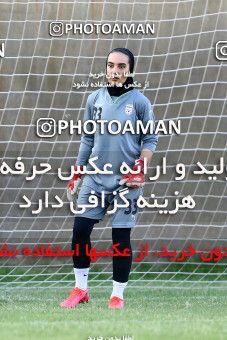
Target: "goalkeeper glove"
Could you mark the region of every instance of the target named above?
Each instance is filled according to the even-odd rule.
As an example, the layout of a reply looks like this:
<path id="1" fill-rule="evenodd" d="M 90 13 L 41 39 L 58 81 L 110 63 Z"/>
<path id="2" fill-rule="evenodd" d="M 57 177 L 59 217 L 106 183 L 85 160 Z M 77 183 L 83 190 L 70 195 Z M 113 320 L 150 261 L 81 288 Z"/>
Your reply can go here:
<path id="1" fill-rule="evenodd" d="M 130 173 L 123 176 L 119 183 L 121 185 L 125 184 L 127 186 L 133 188 L 138 188 L 143 187 L 145 183 L 144 170 L 144 160 L 140 158 L 136 160 L 132 170 L 137 172 L 139 165 L 141 169 L 139 173 L 137 174 L 130 174 Z"/>
<path id="2" fill-rule="evenodd" d="M 82 178 L 83 174 L 74 174 L 72 178 L 68 183 L 67 190 L 67 197 L 69 201 L 74 201 L 75 194 L 76 194 L 80 183 Z M 74 167 L 75 171 L 82 170 L 83 170 L 83 166 L 81 166 L 75 165 Z"/>

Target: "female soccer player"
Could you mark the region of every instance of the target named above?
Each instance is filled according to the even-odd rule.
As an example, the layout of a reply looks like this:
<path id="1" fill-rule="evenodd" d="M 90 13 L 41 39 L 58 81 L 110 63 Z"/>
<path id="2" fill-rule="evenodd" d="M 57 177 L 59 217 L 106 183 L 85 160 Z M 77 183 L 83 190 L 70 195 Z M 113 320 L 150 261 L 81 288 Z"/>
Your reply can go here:
<path id="1" fill-rule="evenodd" d="M 129 251 L 128 256 L 113 256 L 113 288 L 109 303 L 109 308 L 115 308 L 119 309 L 124 307 L 123 293 L 128 281 L 132 260 L 132 251 L 130 241 L 130 231 L 136 224 L 136 219 L 138 212 L 136 201 L 143 191 L 144 179 L 144 158 L 149 164 L 157 143 L 157 135 L 148 133 L 133 134 L 129 131 L 117 134 L 112 134 L 105 129 L 105 133 L 101 134 L 98 128 L 94 134 L 84 134 L 81 139 L 79 152 L 74 170 L 82 169 L 87 164 L 89 159 L 97 156 L 96 166 L 102 170 L 105 164 L 110 163 L 113 174 L 74 174 L 68 185 L 68 197 L 75 194 L 82 177 L 83 181 L 77 200 L 77 204 L 87 204 L 92 190 L 98 200 L 98 207 L 87 208 L 82 214 L 75 216 L 72 241 L 72 249 L 75 250 L 77 243 L 79 247 L 79 256 L 73 256 L 75 279 L 75 287 L 71 292 L 70 296 L 59 305 L 64 308 L 72 308 L 82 302 L 88 302 L 88 276 L 91 258 L 86 254 L 86 246 L 91 249 L 90 236 L 94 225 L 103 219 L 108 207 L 111 207 L 114 198 L 120 199 L 117 193 L 124 185 L 128 192 L 125 196 L 130 204 L 127 208 L 120 207 L 111 215 L 113 244 L 119 244 L 117 248 L 122 252 L 127 247 Z M 106 75 L 109 86 L 100 88 L 89 95 L 86 106 L 84 120 L 105 120 L 109 122 L 116 119 L 123 125 L 129 119 L 134 127 L 137 120 L 142 120 L 144 127 L 148 121 L 155 121 L 150 101 L 138 90 L 133 87 L 133 79 L 129 73 L 133 73 L 134 65 L 134 57 L 131 51 L 125 48 L 115 48 L 108 54 L 106 64 Z M 119 168 L 124 161 L 132 170 L 138 170 L 139 174 L 130 174 L 122 175 Z M 101 202 L 101 192 L 105 192 L 105 207 Z"/>

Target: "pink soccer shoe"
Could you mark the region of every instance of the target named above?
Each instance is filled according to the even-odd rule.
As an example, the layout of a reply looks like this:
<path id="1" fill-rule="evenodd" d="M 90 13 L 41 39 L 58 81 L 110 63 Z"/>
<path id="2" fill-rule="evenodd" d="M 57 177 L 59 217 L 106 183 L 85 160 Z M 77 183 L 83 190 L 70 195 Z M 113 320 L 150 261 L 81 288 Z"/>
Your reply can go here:
<path id="1" fill-rule="evenodd" d="M 109 302 L 109 306 L 107 306 L 111 309 L 120 309 L 124 308 L 124 300 L 116 296 L 112 296 L 114 297 L 110 298 Z"/>
<path id="2" fill-rule="evenodd" d="M 73 288 L 70 292 L 70 296 L 67 299 L 60 303 L 60 307 L 65 308 L 72 308 L 76 307 L 79 303 L 84 303 L 89 301 L 88 290 L 89 289 L 83 290 L 82 289 L 75 287 L 77 288 Z"/>

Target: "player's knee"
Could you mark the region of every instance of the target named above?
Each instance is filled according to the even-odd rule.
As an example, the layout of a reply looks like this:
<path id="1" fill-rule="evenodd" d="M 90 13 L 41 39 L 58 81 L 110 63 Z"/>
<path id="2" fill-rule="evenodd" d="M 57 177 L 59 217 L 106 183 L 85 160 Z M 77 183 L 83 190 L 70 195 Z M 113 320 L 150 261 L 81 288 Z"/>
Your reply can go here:
<path id="1" fill-rule="evenodd" d="M 114 242 L 117 241 L 130 241 L 130 236 L 131 228 L 112 228 L 112 239 Z"/>
<path id="2" fill-rule="evenodd" d="M 90 236 L 91 233 L 93 228 L 94 224 L 99 222 L 98 220 L 92 219 L 89 218 L 76 216 L 74 221 L 73 232 L 73 236 L 77 238 L 78 239 L 84 239 Z"/>
<path id="3" fill-rule="evenodd" d="M 119 244 L 118 247 L 119 250 L 124 250 L 122 249 L 127 248 L 131 249 L 130 236 L 131 228 L 113 228 L 112 231 L 112 238 L 113 244 Z"/>

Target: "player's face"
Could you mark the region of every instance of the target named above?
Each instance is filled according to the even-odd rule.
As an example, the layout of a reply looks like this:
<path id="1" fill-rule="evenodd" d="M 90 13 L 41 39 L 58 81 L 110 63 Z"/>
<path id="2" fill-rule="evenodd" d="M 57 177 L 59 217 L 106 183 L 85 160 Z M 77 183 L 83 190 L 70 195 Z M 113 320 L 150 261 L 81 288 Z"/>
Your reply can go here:
<path id="1" fill-rule="evenodd" d="M 127 77 L 127 73 L 131 72 L 130 71 L 129 58 L 125 54 L 118 52 L 112 52 L 108 57 L 106 73 L 108 78 L 107 77 L 108 82 L 112 85 L 122 84 L 126 81 Z"/>

